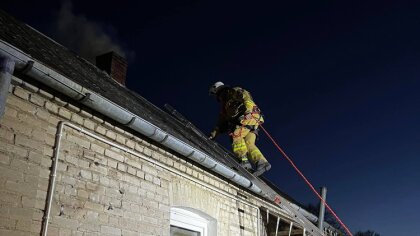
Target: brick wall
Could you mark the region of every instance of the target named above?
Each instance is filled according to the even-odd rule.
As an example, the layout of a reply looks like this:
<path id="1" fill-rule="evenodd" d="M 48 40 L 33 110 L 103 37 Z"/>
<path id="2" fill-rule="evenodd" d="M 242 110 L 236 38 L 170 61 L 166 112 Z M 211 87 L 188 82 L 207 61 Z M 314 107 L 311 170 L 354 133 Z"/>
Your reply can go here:
<path id="1" fill-rule="evenodd" d="M 39 235 L 45 207 L 56 134 L 59 121 L 69 121 L 130 150 L 132 154 L 69 127 L 65 127 L 61 139 L 56 187 L 54 192 L 49 230 L 49 235 L 169 235 L 170 210 L 171 206 L 180 206 L 193 208 L 204 212 L 217 220 L 217 235 L 256 235 L 258 221 L 256 208 L 244 204 L 235 197 L 238 192 L 248 197 L 247 201 L 259 206 L 272 207 L 244 191 L 192 164 L 132 134 L 89 112 L 34 86 L 27 84 L 23 86 L 12 86 L 7 101 L 6 114 L 0 121 L 0 235 Z M 221 194 L 210 189 L 206 185 L 212 186 L 232 196 Z M 192 181 L 173 172 L 178 171 L 191 177 L 197 181 Z M 159 164 L 147 161 L 148 157 Z"/>

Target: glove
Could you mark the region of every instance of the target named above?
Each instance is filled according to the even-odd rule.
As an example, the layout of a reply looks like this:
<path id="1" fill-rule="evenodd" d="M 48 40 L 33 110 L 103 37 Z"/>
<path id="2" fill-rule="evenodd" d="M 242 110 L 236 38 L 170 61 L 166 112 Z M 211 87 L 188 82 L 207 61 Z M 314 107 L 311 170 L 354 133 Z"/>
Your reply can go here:
<path id="1" fill-rule="evenodd" d="M 214 130 L 210 133 L 209 138 L 210 140 L 214 140 L 216 137 L 218 133 L 217 134 L 217 130 Z"/>

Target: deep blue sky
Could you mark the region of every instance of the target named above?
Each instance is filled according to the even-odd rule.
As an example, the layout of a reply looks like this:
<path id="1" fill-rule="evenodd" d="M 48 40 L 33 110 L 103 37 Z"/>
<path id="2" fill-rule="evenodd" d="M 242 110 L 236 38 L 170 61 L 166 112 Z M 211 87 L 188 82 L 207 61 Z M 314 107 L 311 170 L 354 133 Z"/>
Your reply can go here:
<path id="1" fill-rule="evenodd" d="M 250 90 L 266 117 L 266 127 L 285 149 L 316 187 L 323 185 L 328 186 L 328 201 L 352 231 L 372 229 L 386 236 L 409 235 L 420 235 L 420 101 L 420 3 L 396 1 L 392 2 L 384 1 L 321 1 L 267 4 L 243 1 L 231 3 L 184 1 L 126 3 L 119 1 L 113 3 L 82 1 L 74 1 L 72 14 L 83 15 L 88 21 L 95 22 L 115 42 L 119 44 L 130 58 L 127 86 L 159 106 L 168 102 L 204 131 L 210 131 L 218 114 L 218 105 L 207 94 L 209 85 L 219 80 L 231 85 L 238 85 Z M 266 137 L 260 136 L 259 145 L 274 167 L 266 176 L 286 192 L 303 203 L 316 202 L 316 198 L 283 158 L 279 155 Z M 31 1 L 24 3 L 1 3 L 4 10 L 54 38 L 52 27 L 60 7 L 60 2 Z"/>

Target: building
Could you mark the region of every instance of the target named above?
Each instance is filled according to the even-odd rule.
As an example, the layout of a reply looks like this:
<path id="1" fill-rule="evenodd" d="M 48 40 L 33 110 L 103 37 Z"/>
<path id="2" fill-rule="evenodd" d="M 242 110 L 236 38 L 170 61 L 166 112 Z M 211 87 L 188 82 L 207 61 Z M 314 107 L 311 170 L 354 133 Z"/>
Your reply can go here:
<path id="1" fill-rule="evenodd" d="M 322 234 L 314 224 L 317 218 L 238 166 L 220 146 L 207 140 L 200 132 L 176 113 L 170 114 L 161 110 L 124 86 L 126 66 L 125 60 L 112 52 L 97 58 L 97 67 L 29 26 L 0 11 L 0 53 L 1 58 L 0 95 L 0 235 L 183 235 L 215 236 L 220 235 L 336 235 L 337 231 L 325 222 Z"/>

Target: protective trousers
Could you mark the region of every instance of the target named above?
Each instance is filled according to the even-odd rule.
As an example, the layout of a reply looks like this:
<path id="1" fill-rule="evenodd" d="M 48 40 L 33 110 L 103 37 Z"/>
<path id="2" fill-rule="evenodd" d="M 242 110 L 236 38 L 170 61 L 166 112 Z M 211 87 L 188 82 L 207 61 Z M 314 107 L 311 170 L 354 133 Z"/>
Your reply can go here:
<path id="1" fill-rule="evenodd" d="M 234 153 L 241 161 L 245 161 L 249 158 L 252 163 L 256 164 L 257 162 L 262 163 L 267 161 L 261 152 L 255 144 L 256 138 L 256 134 L 249 129 L 245 127 L 241 126 L 237 126 L 232 135 L 232 148 Z"/>

